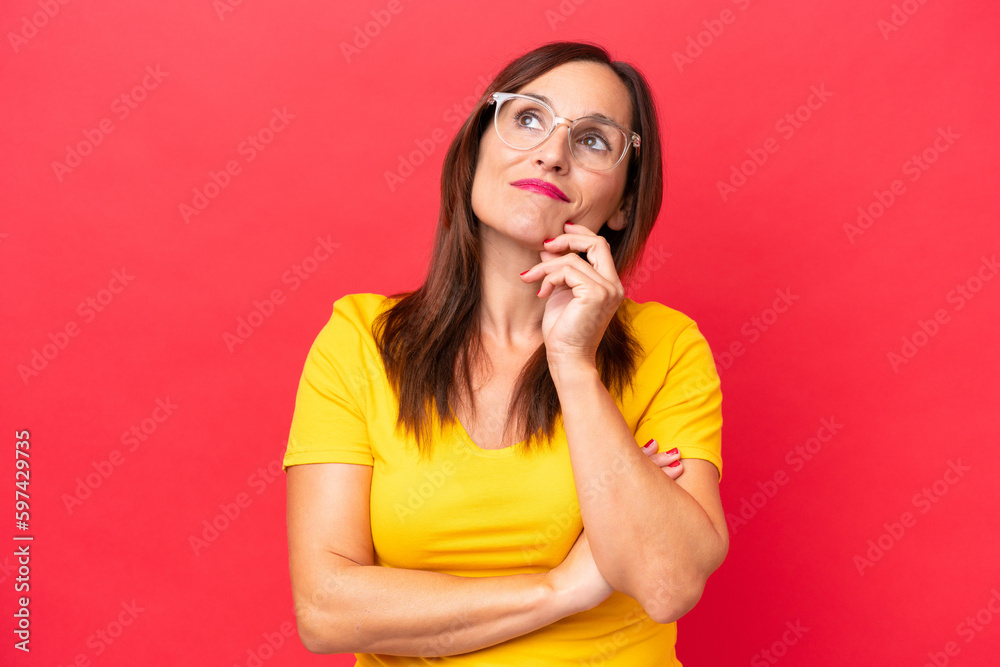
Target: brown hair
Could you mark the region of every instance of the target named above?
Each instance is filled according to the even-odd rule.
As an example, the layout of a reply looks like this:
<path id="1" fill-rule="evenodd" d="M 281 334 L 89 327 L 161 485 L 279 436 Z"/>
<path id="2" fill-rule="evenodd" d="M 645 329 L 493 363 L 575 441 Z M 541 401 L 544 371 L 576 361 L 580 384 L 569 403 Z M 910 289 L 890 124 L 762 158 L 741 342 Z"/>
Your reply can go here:
<path id="1" fill-rule="evenodd" d="M 616 231 L 604 225 L 598 233 L 608 240 L 618 274 L 626 286 L 638 263 L 661 206 L 663 182 L 658 122 L 652 96 L 644 77 L 631 64 L 612 60 L 605 49 L 592 43 L 556 42 L 540 46 L 509 63 L 493 80 L 449 146 L 442 168 L 439 222 L 427 278 L 418 290 L 390 295 L 399 301 L 378 315 L 372 327 L 387 376 L 398 399 L 399 411 L 396 425 L 414 433 L 420 455 L 429 454 L 430 447 L 421 443 L 431 434 L 427 408 L 433 406 L 444 424 L 454 420 L 450 407 L 452 398 L 472 395 L 470 364 L 481 360 L 482 346 L 479 327 L 480 284 L 479 221 L 472 211 L 471 194 L 481 137 L 492 119 L 489 95 L 493 92 L 513 92 L 555 67 L 571 61 L 591 61 L 608 65 L 629 89 L 633 112 L 630 128 L 641 136 L 641 151 L 629 156 L 624 194 L 625 227 Z M 544 344 L 537 349 L 519 374 L 503 432 L 506 436 L 515 416 L 527 451 L 534 451 L 532 444 L 544 430 L 546 443 L 553 437 L 557 417 L 561 414 L 559 398 L 549 373 Z M 616 396 L 631 382 L 641 349 L 622 313 L 624 301 L 605 331 L 595 357 L 602 382 Z"/>

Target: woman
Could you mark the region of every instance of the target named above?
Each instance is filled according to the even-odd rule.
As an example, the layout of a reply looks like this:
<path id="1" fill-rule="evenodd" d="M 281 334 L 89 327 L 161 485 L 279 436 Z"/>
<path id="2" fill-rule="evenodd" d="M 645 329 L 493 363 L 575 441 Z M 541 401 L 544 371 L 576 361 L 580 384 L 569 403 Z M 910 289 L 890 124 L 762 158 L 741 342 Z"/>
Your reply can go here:
<path id="1" fill-rule="evenodd" d="M 358 665 L 413 665 L 441 661 L 465 665 L 681 665 L 675 656 L 676 620 L 692 608 L 728 550 L 728 535 L 719 495 L 721 410 L 719 380 L 708 344 L 690 318 L 659 303 L 626 300 L 620 277 L 634 270 L 661 205 L 662 177 L 656 114 L 647 84 L 637 71 L 594 45 L 553 42 L 511 62 L 497 77 L 451 144 L 443 165 L 441 214 L 429 275 L 419 291 L 389 296 L 357 293 L 340 298 L 309 352 L 299 386 L 284 465 L 287 473 L 290 568 L 300 639 L 311 652 L 355 652 Z"/>

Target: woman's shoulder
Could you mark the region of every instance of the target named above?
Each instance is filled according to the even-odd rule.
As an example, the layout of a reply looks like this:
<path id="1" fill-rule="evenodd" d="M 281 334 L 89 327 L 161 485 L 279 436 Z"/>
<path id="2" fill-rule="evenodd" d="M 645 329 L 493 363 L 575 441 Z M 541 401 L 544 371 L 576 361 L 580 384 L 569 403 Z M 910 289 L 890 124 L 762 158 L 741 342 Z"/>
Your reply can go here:
<path id="1" fill-rule="evenodd" d="M 373 293 L 350 293 L 342 296 L 334 301 L 333 306 L 334 312 L 349 316 L 359 317 L 370 321 L 380 310 L 383 305 L 390 303 L 391 299 L 384 295 Z"/>
<path id="2" fill-rule="evenodd" d="M 333 307 L 334 316 L 346 317 L 369 328 L 374 319 L 385 310 L 398 303 L 404 297 L 399 295 L 392 295 L 388 296 L 375 293 L 353 293 L 346 294 L 335 300 Z"/>
<path id="3" fill-rule="evenodd" d="M 625 298 L 624 304 L 629 314 L 633 332 L 635 337 L 647 353 L 647 359 L 658 359 L 672 366 L 680 359 L 687 359 L 691 363 L 702 363 L 711 364 L 712 356 L 708 342 L 694 319 L 679 310 L 655 301 L 639 303 Z"/>
<path id="4" fill-rule="evenodd" d="M 629 298 L 625 298 L 623 302 L 627 317 L 638 335 L 652 335 L 659 337 L 671 334 L 675 335 L 692 326 L 697 326 L 692 318 L 681 311 L 656 301 L 637 302 Z"/>
<path id="5" fill-rule="evenodd" d="M 368 339 L 372 338 L 372 323 L 384 307 L 392 303 L 393 299 L 384 295 L 373 293 L 352 293 L 343 295 L 335 300 L 332 306 L 332 311 L 320 334 L 320 338 L 326 343 L 334 341 L 345 342 L 359 338 Z"/>

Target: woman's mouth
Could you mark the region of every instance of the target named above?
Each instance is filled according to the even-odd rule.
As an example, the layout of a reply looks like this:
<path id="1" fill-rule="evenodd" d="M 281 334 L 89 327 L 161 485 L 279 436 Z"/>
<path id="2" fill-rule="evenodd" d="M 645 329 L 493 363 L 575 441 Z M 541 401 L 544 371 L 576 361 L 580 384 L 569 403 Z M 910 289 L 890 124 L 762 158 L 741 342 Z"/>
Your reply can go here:
<path id="1" fill-rule="evenodd" d="M 558 200 L 569 202 L 569 199 L 559 188 L 552 184 L 539 179 L 521 179 L 510 184 L 516 187 L 541 193 Z"/>

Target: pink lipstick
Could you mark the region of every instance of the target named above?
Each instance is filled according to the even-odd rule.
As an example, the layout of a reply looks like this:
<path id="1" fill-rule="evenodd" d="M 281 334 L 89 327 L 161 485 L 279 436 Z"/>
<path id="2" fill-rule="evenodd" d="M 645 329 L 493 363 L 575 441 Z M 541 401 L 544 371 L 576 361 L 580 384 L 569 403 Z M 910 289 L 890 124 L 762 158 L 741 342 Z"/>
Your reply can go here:
<path id="1" fill-rule="evenodd" d="M 514 186 L 523 189 L 534 191 L 568 203 L 569 199 L 559 188 L 552 184 L 539 179 L 521 179 L 510 184 Z"/>

